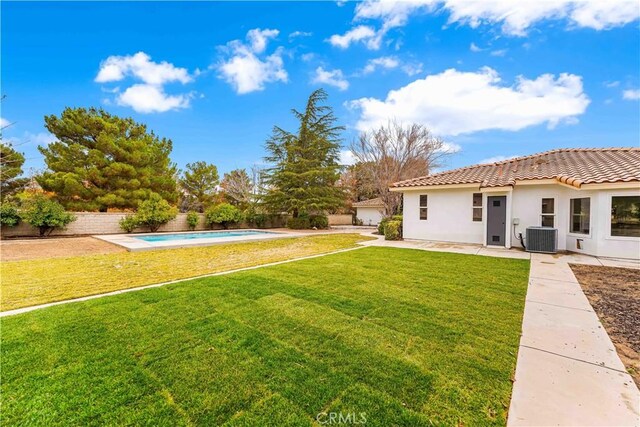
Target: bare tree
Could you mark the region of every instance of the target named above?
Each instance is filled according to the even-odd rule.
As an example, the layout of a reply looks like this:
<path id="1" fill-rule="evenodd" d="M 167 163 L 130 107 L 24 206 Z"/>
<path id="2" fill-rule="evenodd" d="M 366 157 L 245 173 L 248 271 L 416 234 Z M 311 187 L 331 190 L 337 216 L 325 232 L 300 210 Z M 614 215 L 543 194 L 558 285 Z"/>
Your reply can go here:
<path id="1" fill-rule="evenodd" d="M 435 168 L 440 166 L 444 158 L 453 153 L 443 140 L 434 136 L 426 126 L 416 123 L 405 125 L 396 121 L 391 121 L 377 129 L 362 133 L 357 140 L 351 146 L 351 151 L 359 163 L 370 165 L 373 183 L 384 204 L 386 216 L 398 212 L 402 196 L 398 193 L 389 191 L 389 186 L 395 182 L 427 175 Z"/>

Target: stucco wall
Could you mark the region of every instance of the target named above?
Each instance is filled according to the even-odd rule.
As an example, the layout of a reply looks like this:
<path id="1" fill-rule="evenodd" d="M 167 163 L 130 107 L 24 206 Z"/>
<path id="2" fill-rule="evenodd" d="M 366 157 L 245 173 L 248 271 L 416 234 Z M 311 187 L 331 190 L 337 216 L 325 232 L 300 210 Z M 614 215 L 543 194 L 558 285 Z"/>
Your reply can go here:
<path id="1" fill-rule="evenodd" d="M 473 222 L 473 193 L 479 191 L 470 189 L 462 189 L 460 190 L 438 190 L 405 192 L 403 199 L 403 228 L 404 238 L 467 243 L 483 243 L 483 222 Z M 419 220 L 419 196 L 424 194 L 428 195 L 428 220 Z"/>
<path id="2" fill-rule="evenodd" d="M 119 221 L 127 214 L 121 213 L 105 213 L 83 212 L 74 212 L 77 219 L 62 230 L 54 230 L 51 235 L 86 235 L 109 234 L 119 234 L 123 232 L 119 225 Z M 21 223 L 15 227 L 4 227 L 2 230 L 2 237 L 23 237 L 38 236 L 38 230 L 25 223 Z M 185 231 L 189 230 L 186 220 L 187 213 L 179 213 L 175 219 L 160 227 L 159 232 Z M 205 223 L 204 214 L 199 214 L 200 220 L 196 230 L 202 230 L 209 229 Z M 283 219 L 267 225 L 278 227 L 283 226 L 287 221 Z M 240 224 L 240 227 L 247 228 L 248 224 Z M 149 231 L 145 229 L 139 229 L 135 231 Z M 223 227 L 212 227 L 218 229 Z"/>
<path id="3" fill-rule="evenodd" d="M 358 220 L 362 221 L 363 225 L 378 225 L 381 220 L 382 220 L 383 216 L 383 212 L 384 208 L 366 207 L 357 207 L 357 216 Z"/>
<path id="4" fill-rule="evenodd" d="M 333 215 L 328 215 L 329 226 L 330 225 L 352 225 L 352 215 L 350 214 L 335 214 Z"/>
<path id="5" fill-rule="evenodd" d="M 479 190 L 451 190 L 412 191 L 404 193 L 404 238 L 485 244 L 486 234 L 486 196 L 499 195 L 507 195 L 507 247 L 521 245 L 515 237 L 519 233 L 524 234 L 528 226 L 541 226 L 542 198 L 555 198 L 555 226 L 558 230 L 558 249 L 598 256 L 640 259 L 640 238 L 611 236 L 611 200 L 612 196 L 640 195 L 640 189 L 600 190 L 580 190 L 558 185 L 521 185 L 508 192 L 488 192 L 483 194 L 483 222 L 472 222 L 472 194 Z M 569 233 L 570 209 L 570 198 L 591 198 L 590 231 L 588 235 Z M 428 219 L 424 221 L 419 220 L 419 194 L 428 194 Z M 513 226 L 513 218 L 519 218 L 519 225 Z M 581 250 L 577 246 L 577 240 L 581 240 Z"/>

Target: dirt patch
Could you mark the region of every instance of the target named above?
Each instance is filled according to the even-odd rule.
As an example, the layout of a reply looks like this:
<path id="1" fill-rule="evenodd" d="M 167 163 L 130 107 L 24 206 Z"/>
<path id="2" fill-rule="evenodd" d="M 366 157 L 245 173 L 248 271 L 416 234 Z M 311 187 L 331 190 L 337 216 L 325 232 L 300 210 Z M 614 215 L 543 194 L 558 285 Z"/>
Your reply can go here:
<path id="1" fill-rule="evenodd" d="M 83 255 L 105 254 L 109 253 L 126 252 L 124 248 L 90 237 L 71 237 L 67 238 L 27 239 L 5 240 L 0 241 L 0 257 L 3 262 L 7 261 L 30 260 L 35 259 L 69 257 Z"/>
<path id="2" fill-rule="evenodd" d="M 573 271 L 591 304 L 598 315 L 614 344 L 621 359 L 636 382 L 640 387 L 640 270 L 632 269 L 570 264 Z"/>

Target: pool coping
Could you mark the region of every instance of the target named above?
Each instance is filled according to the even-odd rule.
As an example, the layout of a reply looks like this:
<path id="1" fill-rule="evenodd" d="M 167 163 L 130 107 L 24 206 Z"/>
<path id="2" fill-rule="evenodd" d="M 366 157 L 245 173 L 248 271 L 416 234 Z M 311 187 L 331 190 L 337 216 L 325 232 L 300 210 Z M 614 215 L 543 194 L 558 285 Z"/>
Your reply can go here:
<path id="1" fill-rule="evenodd" d="M 170 232 L 143 233 L 127 234 L 103 235 L 97 235 L 91 236 L 97 239 L 120 246 L 131 252 L 165 249 L 170 249 L 205 246 L 228 243 L 232 243 L 278 239 L 278 238 L 301 237 L 307 234 L 297 232 L 275 231 L 271 231 L 256 229 L 234 229 L 232 230 L 209 230 Z M 198 239 L 180 239 L 165 241 L 150 242 L 138 239 L 136 237 L 149 236 L 185 234 L 223 232 L 235 232 L 260 232 L 261 234 L 238 236 L 215 237 Z"/>

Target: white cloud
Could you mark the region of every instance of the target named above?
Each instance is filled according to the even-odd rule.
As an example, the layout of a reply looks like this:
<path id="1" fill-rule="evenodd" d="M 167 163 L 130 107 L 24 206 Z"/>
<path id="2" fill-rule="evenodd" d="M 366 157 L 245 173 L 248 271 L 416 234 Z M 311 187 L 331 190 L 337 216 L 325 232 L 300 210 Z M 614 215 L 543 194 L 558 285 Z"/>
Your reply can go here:
<path id="1" fill-rule="evenodd" d="M 513 155 L 509 156 L 501 155 L 497 155 L 495 156 L 483 159 L 478 162 L 480 164 L 489 164 L 499 162 L 506 160 L 515 159 L 513 158 L 522 157 L 519 155 Z"/>
<path id="2" fill-rule="evenodd" d="M 341 150 L 340 153 L 339 160 L 339 164 L 345 166 L 349 166 L 355 164 L 357 160 L 351 150 Z"/>
<path id="3" fill-rule="evenodd" d="M 377 68 L 392 69 L 397 67 L 400 65 L 400 61 L 395 57 L 389 56 L 382 57 L 376 58 L 369 60 L 363 70 L 363 74 L 369 74 L 374 72 Z"/>
<path id="4" fill-rule="evenodd" d="M 603 30 L 627 24 L 640 18 L 640 10 L 636 0 L 572 0 L 510 1 L 506 0 L 486 1 L 452 0 L 414 0 L 410 1 L 376 0 L 366 0 L 356 5 L 354 21 L 377 20 L 381 21 L 381 26 L 378 31 L 368 26 L 371 32 L 376 34 L 378 47 L 382 38 L 390 29 L 404 26 L 412 14 L 420 13 L 440 13 L 444 11 L 449 14 L 448 23 L 467 25 L 474 28 L 484 25 L 500 25 L 503 33 L 512 36 L 525 36 L 530 27 L 546 20 L 565 20 L 570 28 L 589 28 L 597 30 Z"/>
<path id="5" fill-rule="evenodd" d="M 412 76 L 423 72 L 423 64 L 421 63 L 408 63 L 410 64 L 405 64 L 401 67 L 402 69 L 407 75 Z"/>
<path id="6" fill-rule="evenodd" d="M 354 27 L 343 35 L 332 35 L 328 40 L 329 43 L 336 47 L 344 49 L 348 48 L 352 43 L 359 42 L 363 42 L 368 49 L 375 50 L 380 48 L 382 34 L 377 33 L 372 27 L 362 25 Z"/>
<path id="7" fill-rule="evenodd" d="M 293 31 L 295 32 L 290 33 L 288 37 L 289 41 L 290 41 L 296 38 L 303 37 L 309 37 L 313 35 L 313 33 L 311 32 L 297 31 Z"/>
<path id="8" fill-rule="evenodd" d="M 305 62 L 309 62 L 315 58 L 315 54 L 313 53 L 306 53 L 301 55 L 301 59 Z"/>
<path id="9" fill-rule="evenodd" d="M 315 73 L 312 79 L 312 83 L 321 84 L 327 84 L 336 87 L 342 91 L 348 89 L 349 83 L 344 77 L 342 70 L 338 69 L 330 70 L 326 70 L 321 66 L 315 70 Z"/>
<path id="10" fill-rule="evenodd" d="M 172 64 L 164 61 L 159 63 L 153 62 L 150 56 L 143 52 L 139 52 L 133 55 L 121 56 L 110 56 L 100 64 L 100 69 L 94 82 L 103 83 L 118 81 L 122 80 L 126 77 L 131 76 L 141 80 L 146 84 L 161 85 L 175 81 L 182 83 L 190 83 L 193 79 L 185 68 L 176 67 Z"/>
<path id="11" fill-rule="evenodd" d="M 164 85 L 169 83 L 176 82 L 184 84 L 191 82 L 193 78 L 185 68 L 177 67 L 165 61 L 159 63 L 152 61 L 150 56 L 143 52 L 139 52 L 133 55 L 119 56 L 110 56 L 105 60 L 101 62 L 99 71 L 94 81 L 98 83 L 106 83 L 124 80 L 125 78 L 130 77 L 143 82 L 130 86 L 120 94 L 120 87 L 110 88 L 100 88 L 104 92 L 116 94 L 115 102 L 119 105 L 131 107 L 138 112 L 144 113 L 165 112 L 171 110 L 188 107 L 191 96 L 187 94 L 170 95 L 165 92 Z M 109 105 L 112 101 L 107 98 L 103 101 Z"/>
<path id="12" fill-rule="evenodd" d="M 118 105 L 131 107 L 136 111 L 142 113 L 148 113 L 165 112 L 171 110 L 186 108 L 189 106 L 191 94 L 170 95 L 166 94 L 161 86 L 145 84 L 135 84 L 127 89 L 116 98 Z"/>
<path id="13" fill-rule="evenodd" d="M 10 121 L 2 117 L 0 117 L 0 128 L 3 128 L 10 125 L 11 123 Z"/>
<path id="14" fill-rule="evenodd" d="M 478 46 L 474 43 L 472 42 L 470 45 L 470 51 L 477 53 L 478 52 L 480 52 L 485 49 L 483 49 Z"/>
<path id="15" fill-rule="evenodd" d="M 262 30 L 258 28 L 247 31 L 247 39 L 251 44 L 251 50 L 255 53 L 262 53 L 266 48 L 267 44 L 269 40 L 275 38 L 279 35 L 279 31 L 275 29 L 268 29 Z"/>
<path id="16" fill-rule="evenodd" d="M 623 93 L 623 99 L 628 100 L 639 100 L 640 98 L 640 89 L 632 89 L 628 90 L 624 90 Z"/>
<path id="17" fill-rule="evenodd" d="M 441 147 L 439 151 L 441 152 L 453 154 L 462 151 L 462 147 L 458 144 L 449 142 L 443 142 Z"/>
<path id="18" fill-rule="evenodd" d="M 497 72 L 491 68 L 485 67 L 476 72 L 463 72 L 452 69 L 417 80 L 397 90 L 390 91 L 384 101 L 374 98 L 363 98 L 349 102 L 350 107 L 360 109 L 361 115 L 357 125 L 360 130 L 370 129 L 393 119 L 405 122 L 417 122 L 429 126 L 434 133 L 441 135 L 455 135 L 493 129 L 516 131 L 526 127 L 546 123 L 550 128 L 561 122 L 572 122 L 585 111 L 590 101 L 583 91 L 582 77 L 570 74 L 560 74 L 557 78 L 550 74 L 544 74 L 532 80 L 519 76 L 514 86 L 504 86 Z"/>
<path id="19" fill-rule="evenodd" d="M 607 81 L 603 83 L 604 86 L 608 88 L 614 88 L 619 86 L 620 82 L 618 81 Z"/>
<path id="20" fill-rule="evenodd" d="M 271 55 L 260 57 L 259 55 L 265 51 L 269 40 L 275 37 L 279 34 L 278 30 L 270 30 L 252 29 L 247 34 L 248 45 L 238 40 L 233 40 L 220 49 L 229 57 L 214 66 L 220 73 L 220 77 L 232 85 L 238 94 L 244 94 L 264 90 L 266 83 L 279 81 L 288 82 L 288 75 L 284 67 L 282 57 L 282 48 L 278 48 Z"/>
<path id="21" fill-rule="evenodd" d="M 490 55 L 493 56 L 500 57 L 504 57 L 506 54 L 508 50 L 506 49 L 498 49 L 500 50 L 495 50 L 490 52 Z"/>

